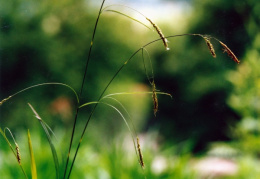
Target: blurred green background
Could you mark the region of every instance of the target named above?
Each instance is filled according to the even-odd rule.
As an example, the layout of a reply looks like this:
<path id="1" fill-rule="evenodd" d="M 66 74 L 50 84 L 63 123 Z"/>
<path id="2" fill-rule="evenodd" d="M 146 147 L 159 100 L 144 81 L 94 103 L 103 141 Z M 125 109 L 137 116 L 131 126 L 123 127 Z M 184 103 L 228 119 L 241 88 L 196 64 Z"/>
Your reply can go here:
<path id="1" fill-rule="evenodd" d="M 223 52 L 219 43 L 212 41 L 217 54 L 216 60 L 211 56 L 203 39 L 195 36 L 168 38 L 170 50 L 166 52 L 161 40 L 146 48 L 152 63 L 157 90 L 171 94 L 173 98 L 158 94 L 159 110 L 155 118 L 153 112 L 153 103 L 151 94 L 120 95 L 115 97 L 126 107 L 132 119 L 136 131 L 140 137 L 146 165 L 144 172 L 147 178 L 195 178 L 205 176 L 220 176 L 224 178 L 252 178 L 260 176 L 258 167 L 260 152 L 260 123 L 259 119 L 260 109 L 260 4 L 257 0 L 217 1 L 204 0 L 176 1 L 172 0 L 144 1 L 122 1 L 114 2 L 107 0 L 105 6 L 115 3 L 126 4 L 148 16 L 161 28 L 164 35 L 172 35 L 190 33 L 208 34 L 217 38 L 226 44 L 236 55 L 241 62 L 239 66 Z M 52 82 L 60 82 L 70 85 L 79 93 L 93 30 L 101 1 L 65 0 L 59 1 L 11 0 L 13 1 L 0 0 L 0 100 L 22 89 L 39 83 Z M 26 171 L 29 176 L 30 166 L 26 136 L 27 128 L 31 131 L 38 169 L 39 178 L 55 176 L 51 153 L 42 129 L 27 103 L 32 104 L 39 114 L 52 128 L 58 139 L 56 144 L 61 156 L 64 160 L 67 153 L 75 112 L 76 102 L 74 94 L 66 87 L 49 85 L 31 89 L 12 98 L 0 106 L 0 128 L 9 127 L 20 145 Z M 110 108 L 100 105 L 97 109 L 86 132 L 71 178 L 143 178 L 143 172 L 138 163 L 128 129 L 118 113 Z M 82 98 L 82 102 L 96 101 L 108 82 L 129 57 L 144 44 L 158 38 L 157 33 L 128 18 L 112 12 L 103 12 L 96 33 Z M 125 67 L 114 80 L 106 93 L 133 92 L 152 91 L 144 69 L 140 51 Z M 7 178 L 21 178 L 22 174 L 4 139 L 0 136 L 0 176 Z M 198 164 L 209 158 L 220 159 L 232 165 L 234 170 L 232 174 L 206 170 Z M 76 130 L 76 144 L 93 105 L 80 111 L 79 120 Z M 137 19 L 151 27 L 144 17 L 132 10 L 121 6 L 113 6 L 109 9 L 117 10 Z M 110 103 L 123 110 L 116 102 L 107 100 Z M 146 65 L 150 63 L 147 54 L 145 54 Z M 218 165 L 213 162 L 205 165 Z M 147 71 L 151 76 L 151 69 Z"/>

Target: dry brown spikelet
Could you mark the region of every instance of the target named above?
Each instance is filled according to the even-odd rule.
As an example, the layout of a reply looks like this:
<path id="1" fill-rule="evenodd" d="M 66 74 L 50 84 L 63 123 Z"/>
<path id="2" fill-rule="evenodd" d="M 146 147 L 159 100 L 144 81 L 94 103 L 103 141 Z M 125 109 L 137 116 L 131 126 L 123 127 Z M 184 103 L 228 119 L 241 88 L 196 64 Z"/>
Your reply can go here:
<path id="1" fill-rule="evenodd" d="M 16 143 L 15 142 L 16 148 L 15 147 L 16 151 L 16 157 L 19 164 L 21 164 L 21 157 L 18 144 Z"/>
<path id="2" fill-rule="evenodd" d="M 156 92 L 156 87 L 154 81 L 152 83 L 152 96 L 154 107 L 153 111 L 154 109 L 154 114 L 156 117 L 156 114 L 158 110 L 158 100 Z"/>
<path id="3" fill-rule="evenodd" d="M 212 43 L 211 43 L 209 38 L 207 37 L 203 37 L 206 43 L 211 54 L 214 58 L 216 58 L 216 54 L 213 46 Z"/>
<path id="4" fill-rule="evenodd" d="M 145 166 L 142 153 L 141 150 L 138 136 L 136 140 L 137 140 L 137 148 L 139 156 L 139 161 L 142 168 L 146 167 Z"/>
<path id="5" fill-rule="evenodd" d="M 219 43 L 222 45 L 224 54 L 226 52 L 235 62 L 239 64 L 240 62 L 235 55 L 223 42 L 219 41 Z"/>
<path id="6" fill-rule="evenodd" d="M 166 49 L 167 50 L 171 49 L 168 47 L 168 41 L 163 34 L 160 28 L 150 19 L 146 17 L 146 18 L 152 25 L 159 35 L 162 40 L 164 45 Z"/>

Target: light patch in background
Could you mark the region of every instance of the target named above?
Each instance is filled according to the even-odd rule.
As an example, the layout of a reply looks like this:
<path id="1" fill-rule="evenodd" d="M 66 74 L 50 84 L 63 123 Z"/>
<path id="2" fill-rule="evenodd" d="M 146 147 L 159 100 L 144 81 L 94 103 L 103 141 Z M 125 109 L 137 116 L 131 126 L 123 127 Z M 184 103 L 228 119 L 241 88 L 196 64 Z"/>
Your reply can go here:
<path id="1" fill-rule="evenodd" d="M 162 173 L 167 170 L 167 166 L 168 166 L 166 158 L 162 156 L 155 156 L 153 161 L 152 162 L 151 167 L 151 171 L 154 171 L 152 172 L 158 175 Z"/>
<path id="2" fill-rule="evenodd" d="M 192 12 L 192 8 L 191 4 L 187 1 L 173 1 L 151 0 L 106 0 L 104 6 L 105 7 L 112 5 L 123 5 L 128 6 L 136 10 L 144 15 L 150 19 L 159 26 L 163 25 L 168 27 L 166 28 L 175 34 L 186 32 L 188 20 Z M 138 13 L 136 11 L 118 6 L 112 6 L 108 9 L 116 10 L 124 13 L 140 21 L 150 27 L 151 26 L 147 20 Z M 133 30 L 140 32 L 146 32 L 147 29 L 135 22 L 133 22 Z M 92 0 L 91 4 L 93 8 L 94 7 L 99 7 L 103 0 L 97 1 Z M 165 27 L 160 30 L 165 31 Z M 168 34 L 164 34 L 165 36 L 170 35 Z"/>
<path id="3" fill-rule="evenodd" d="M 59 19 L 56 16 L 52 15 L 50 16 L 48 16 L 44 18 L 41 25 L 42 25 L 42 28 L 45 33 L 50 35 L 54 35 L 58 33 L 60 30 L 61 23 Z"/>
<path id="4" fill-rule="evenodd" d="M 104 6 L 105 7 L 114 4 L 119 4 L 128 6 L 135 9 L 140 12 L 144 14 L 146 16 L 154 20 L 158 20 L 162 21 L 162 20 L 166 21 L 170 20 L 177 19 L 184 17 L 190 14 L 191 10 L 191 8 L 190 4 L 186 1 L 171 1 L 151 0 L 106 0 Z M 96 6 L 100 6 L 102 2 L 101 0 L 100 1 L 92 0 L 91 4 L 95 5 Z M 134 14 L 129 14 L 134 16 L 135 12 L 134 11 L 130 11 Z"/>

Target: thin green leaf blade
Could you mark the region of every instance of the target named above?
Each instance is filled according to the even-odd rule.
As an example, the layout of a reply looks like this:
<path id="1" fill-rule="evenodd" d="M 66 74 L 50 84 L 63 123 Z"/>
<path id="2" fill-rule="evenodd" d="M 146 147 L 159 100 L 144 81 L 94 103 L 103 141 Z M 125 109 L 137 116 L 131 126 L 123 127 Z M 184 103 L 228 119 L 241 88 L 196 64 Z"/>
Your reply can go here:
<path id="1" fill-rule="evenodd" d="M 32 179 L 37 179 L 37 173 L 36 164 L 33 151 L 31 139 L 29 129 L 28 131 L 28 142 L 30 155 L 31 163 L 31 171 Z"/>
<path id="2" fill-rule="evenodd" d="M 53 143 L 51 139 L 51 136 L 49 132 L 47 127 L 46 126 L 44 122 L 36 111 L 32 106 L 32 105 L 28 103 L 29 106 L 35 115 L 35 116 L 39 121 L 42 127 L 43 128 L 49 143 L 49 145 L 51 149 L 52 153 L 55 166 L 56 174 L 56 178 L 59 179 L 59 165 L 58 156 L 55 148 Z"/>

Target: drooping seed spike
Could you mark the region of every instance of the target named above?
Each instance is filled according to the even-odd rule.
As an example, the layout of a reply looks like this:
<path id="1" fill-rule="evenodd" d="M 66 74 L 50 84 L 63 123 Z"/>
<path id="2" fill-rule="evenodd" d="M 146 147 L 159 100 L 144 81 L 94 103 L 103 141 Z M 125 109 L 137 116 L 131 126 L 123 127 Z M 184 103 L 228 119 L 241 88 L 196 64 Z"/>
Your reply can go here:
<path id="1" fill-rule="evenodd" d="M 203 37 L 211 54 L 214 58 L 216 58 L 216 54 L 213 46 L 212 43 L 211 43 L 209 38 L 207 37 Z"/>
<path id="2" fill-rule="evenodd" d="M 21 162 L 21 155 L 19 149 L 19 147 L 17 143 L 15 143 L 16 147 L 15 150 L 16 148 L 16 157 L 19 164 L 20 166 Z"/>
<path id="3" fill-rule="evenodd" d="M 155 117 L 158 110 L 158 100 L 156 92 L 156 87 L 154 81 L 152 83 L 152 96 L 154 107 L 153 108 Z"/>
<path id="4" fill-rule="evenodd" d="M 139 161 L 142 168 L 146 167 L 145 166 L 142 153 L 140 146 L 139 140 L 138 136 L 136 140 L 137 140 L 137 148 L 139 156 Z"/>
<path id="5" fill-rule="evenodd" d="M 170 48 L 168 46 L 168 41 L 163 34 L 160 28 L 150 19 L 146 17 L 146 18 L 152 25 L 159 35 L 162 40 L 164 45 L 166 49 L 166 50 L 170 50 Z"/>
<path id="6" fill-rule="evenodd" d="M 227 44 L 222 43 L 224 42 L 219 41 L 220 45 L 221 44 L 223 48 L 223 53 L 225 53 L 226 52 L 231 58 L 232 59 L 237 63 L 239 64 L 240 62 L 235 55 L 226 45 Z"/>

